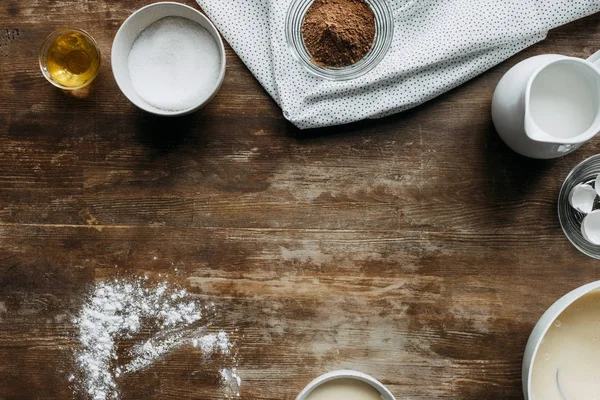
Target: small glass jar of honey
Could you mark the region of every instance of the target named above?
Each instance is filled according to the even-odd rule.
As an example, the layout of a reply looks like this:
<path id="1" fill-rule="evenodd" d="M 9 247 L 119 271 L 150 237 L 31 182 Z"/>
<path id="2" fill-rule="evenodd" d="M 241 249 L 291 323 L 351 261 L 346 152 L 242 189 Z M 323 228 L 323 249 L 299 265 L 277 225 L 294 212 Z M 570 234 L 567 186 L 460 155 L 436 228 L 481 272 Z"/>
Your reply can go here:
<path id="1" fill-rule="evenodd" d="M 100 69 L 101 55 L 97 43 L 89 34 L 82 30 L 74 28 L 60 28 L 49 35 L 42 46 L 39 57 L 40 67 L 47 80 L 54 85 L 65 90 L 74 90 L 86 87 L 95 79 Z"/>

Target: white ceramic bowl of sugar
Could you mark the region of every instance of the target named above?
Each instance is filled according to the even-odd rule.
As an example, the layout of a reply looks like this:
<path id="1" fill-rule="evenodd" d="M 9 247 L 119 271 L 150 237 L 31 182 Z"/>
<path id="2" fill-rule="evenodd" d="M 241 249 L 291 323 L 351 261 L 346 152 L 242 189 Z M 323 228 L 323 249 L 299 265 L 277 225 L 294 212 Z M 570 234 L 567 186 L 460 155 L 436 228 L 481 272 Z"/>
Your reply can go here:
<path id="1" fill-rule="evenodd" d="M 341 395 L 346 398 L 353 396 L 357 398 L 371 398 L 368 393 L 362 392 L 361 394 L 355 393 L 350 394 L 349 392 L 337 393 L 337 397 L 332 393 L 323 393 L 315 394 L 319 389 L 324 387 L 328 384 L 337 382 L 357 381 L 372 387 L 374 396 L 378 400 L 396 400 L 393 395 L 383 384 L 371 376 L 361 372 L 352 370 L 337 370 L 322 375 L 312 381 L 301 391 L 295 400 L 310 400 L 314 398 L 337 398 Z"/>
<path id="2" fill-rule="evenodd" d="M 217 30 L 210 20 L 199 11 L 186 5 L 174 2 L 161 2 L 148 5 L 136 11 L 122 24 L 115 37 L 112 48 L 111 59 L 113 74 L 118 85 L 123 94 L 135 105 L 141 109 L 151 113 L 163 116 L 177 116 L 189 114 L 205 106 L 219 90 L 224 79 L 226 67 L 225 48 L 222 40 Z M 166 109 L 152 104 L 139 94 L 134 85 L 130 71 L 130 54 L 137 39 L 150 26 L 167 17 L 176 17 L 183 18 L 198 24 L 203 28 L 214 38 L 220 58 L 218 68 L 209 85 L 202 88 L 192 100 L 187 100 L 184 108 Z M 189 75 L 190 82 L 198 78 L 193 75 Z"/>
<path id="3" fill-rule="evenodd" d="M 600 290 L 600 281 L 596 281 L 580 287 L 570 292 L 559 299 L 544 313 L 535 326 L 529 338 L 524 355 L 522 367 L 522 381 L 525 400 L 545 400 L 534 397 L 533 392 L 532 378 L 533 374 L 533 367 L 536 357 L 546 335 L 559 316 L 572 305 L 583 297 L 593 292 Z"/>

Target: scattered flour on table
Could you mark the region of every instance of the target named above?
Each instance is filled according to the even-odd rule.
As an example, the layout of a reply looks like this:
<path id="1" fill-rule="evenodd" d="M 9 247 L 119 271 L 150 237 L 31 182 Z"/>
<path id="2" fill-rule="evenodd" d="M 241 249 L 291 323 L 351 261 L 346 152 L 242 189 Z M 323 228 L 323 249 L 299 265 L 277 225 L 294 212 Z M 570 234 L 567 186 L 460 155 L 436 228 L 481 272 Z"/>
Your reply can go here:
<path id="1" fill-rule="evenodd" d="M 182 17 L 167 17 L 157 21 L 144 30 L 135 41 L 128 56 L 128 65 L 131 82 L 134 90 L 144 101 L 153 106 L 166 111 L 180 111 L 193 107 L 209 98 L 217 85 L 221 66 L 221 55 L 215 39 L 206 29 L 197 23 Z"/>
<path id="2" fill-rule="evenodd" d="M 240 394 L 241 378 L 236 368 L 223 368 L 220 372 L 222 382 L 228 398 L 239 398 Z"/>
<path id="3" fill-rule="evenodd" d="M 0 322 L 2 321 L 4 314 L 8 313 L 7 312 L 7 308 L 4 302 L 2 301 L 0 301 Z"/>
<path id="4" fill-rule="evenodd" d="M 237 362 L 232 345 L 226 332 L 206 333 L 206 327 L 209 322 L 206 314 L 211 311 L 211 307 L 202 305 L 196 300 L 190 300 L 188 293 L 184 289 L 169 287 L 167 283 L 149 284 L 143 279 L 131 281 L 114 280 L 97 284 L 85 301 L 78 315 L 74 320 L 78 330 L 77 337 L 80 346 L 75 355 L 75 360 L 78 371 L 68 379 L 91 399 L 98 400 L 119 399 L 117 379 L 129 373 L 139 371 L 149 366 L 174 349 L 187 345 L 199 348 L 202 354 L 201 361 L 216 353 L 224 355 L 223 368 L 214 374 L 220 374 L 223 387 L 223 395 L 227 398 L 239 397 L 240 380 L 235 368 Z M 121 340 L 130 339 L 150 330 L 156 333 L 150 338 L 134 344 L 127 352 L 127 363 L 118 364 L 118 347 Z M 232 371 L 229 375 L 234 379 L 224 379 L 223 370 Z"/>

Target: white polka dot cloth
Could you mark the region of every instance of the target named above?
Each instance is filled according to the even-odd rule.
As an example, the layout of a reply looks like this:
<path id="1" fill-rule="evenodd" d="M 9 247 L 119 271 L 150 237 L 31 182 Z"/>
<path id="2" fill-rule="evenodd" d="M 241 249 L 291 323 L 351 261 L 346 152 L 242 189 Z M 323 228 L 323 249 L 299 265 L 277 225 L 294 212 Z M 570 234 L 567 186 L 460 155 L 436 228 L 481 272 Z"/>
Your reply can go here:
<path id="1" fill-rule="evenodd" d="M 216 24 L 227 41 L 282 109 L 286 118 L 302 129 L 343 124 L 367 118 L 378 118 L 409 109 L 429 100 L 465 82 L 527 47 L 545 38 L 548 30 L 576 19 L 600 11 L 600 0 L 388 0 L 394 11 L 395 29 L 392 46 L 385 58 L 375 69 L 358 79 L 341 82 L 326 81 L 307 72 L 290 53 L 285 37 L 285 19 L 291 0 L 197 0 L 200 6 Z"/>

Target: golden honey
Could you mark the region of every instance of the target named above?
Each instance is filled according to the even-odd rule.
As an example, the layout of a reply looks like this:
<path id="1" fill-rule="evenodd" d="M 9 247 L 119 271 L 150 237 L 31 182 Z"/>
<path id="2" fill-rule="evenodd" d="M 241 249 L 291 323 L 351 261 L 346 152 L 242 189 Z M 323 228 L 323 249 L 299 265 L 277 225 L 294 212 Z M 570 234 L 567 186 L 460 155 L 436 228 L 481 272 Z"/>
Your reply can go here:
<path id="1" fill-rule="evenodd" d="M 74 89 L 83 87 L 90 83 L 97 75 L 100 65 L 100 53 L 93 39 L 83 31 L 72 29 L 64 29 L 56 32 L 48 38 L 48 42 L 42 50 L 42 69 L 47 78 L 53 83 L 60 87 L 68 89 Z"/>

